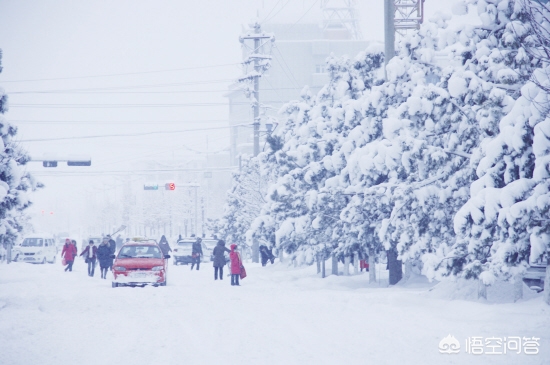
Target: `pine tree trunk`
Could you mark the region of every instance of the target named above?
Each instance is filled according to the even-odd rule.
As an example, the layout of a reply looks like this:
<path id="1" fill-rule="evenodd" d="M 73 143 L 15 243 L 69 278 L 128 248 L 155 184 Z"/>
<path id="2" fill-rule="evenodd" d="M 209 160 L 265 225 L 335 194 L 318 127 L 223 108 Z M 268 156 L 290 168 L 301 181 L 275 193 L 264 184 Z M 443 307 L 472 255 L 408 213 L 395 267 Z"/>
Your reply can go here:
<path id="1" fill-rule="evenodd" d="M 348 255 L 347 254 L 344 258 L 344 276 L 348 276 L 350 275 L 349 268 L 351 261 L 351 257 Z"/>
<path id="2" fill-rule="evenodd" d="M 482 282 L 483 281 L 478 279 L 478 299 L 482 299 L 487 300 L 487 286 Z"/>
<path id="3" fill-rule="evenodd" d="M 320 264 L 321 266 L 319 254 L 317 254 L 316 257 L 317 275 L 318 274 L 322 271 L 321 270 Z"/>
<path id="4" fill-rule="evenodd" d="M 410 279 L 412 271 L 412 258 L 411 260 L 410 258 L 405 261 L 405 272 L 404 276 L 403 281 L 406 282 Z"/>
<path id="5" fill-rule="evenodd" d="M 389 285 L 394 285 L 398 283 L 402 278 L 403 273 L 402 272 L 402 261 L 397 259 L 397 253 L 395 249 L 391 249 L 387 251 L 387 257 L 389 269 Z"/>
<path id="6" fill-rule="evenodd" d="M 255 263 L 259 263 L 259 245 L 258 241 L 254 240 L 252 246 L 252 262 Z"/>
<path id="7" fill-rule="evenodd" d="M 322 278 L 325 278 L 326 277 L 325 262 L 326 261 L 324 255 L 323 255 L 321 263 L 321 268 Z"/>
<path id="8" fill-rule="evenodd" d="M 279 249 L 279 259 L 280 263 L 283 263 L 284 262 L 284 258 L 283 249 Z"/>
<path id="9" fill-rule="evenodd" d="M 377 279 L 376 278 L 376 266 L 375 253 L 374 249 L 370 249 L 369 251 L 369 255 L 368 259 L 369 263 L 369 283 L 376 283 Z"/>
<path id="10" fill-rule="evenodd" d="M 354 275 L 358 275 L 359 271 L 359 256 L 357 252 L 355 252 L 353 257 Z"/>
<path id="11" fill-rule="evenodd" d="M 334 275 L 338 276 L 338 261 L 336 255 L 332 255 L 332 275 Z"/>
<path id="12" fill-rule="evenodd" d="M 544 286 L 543 298 L 545 303 L 549 305 L 550 305 L 550 251 L 547 251 L 548 261 L 547 259 L 546 273 L 545 277 Z"/>
<path id="13" fill-rule="evenodd" d="M 513 279 L 515 279 L 514 284 L 514 302 L 516 302 L 519 300 L 523 299 L 523 285 L 524 285 L 523 281 L 523 277 L 522 275 L 518 275 Z"/>

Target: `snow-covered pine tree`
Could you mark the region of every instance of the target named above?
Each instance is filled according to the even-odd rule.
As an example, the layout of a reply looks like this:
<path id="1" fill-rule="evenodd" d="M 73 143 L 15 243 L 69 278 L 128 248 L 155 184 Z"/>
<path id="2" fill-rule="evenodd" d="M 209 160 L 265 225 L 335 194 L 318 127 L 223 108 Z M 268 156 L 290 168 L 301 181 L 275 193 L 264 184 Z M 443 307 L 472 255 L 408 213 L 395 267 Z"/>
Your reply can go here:
<path id="1" fill-rule="evenodd" d="M 232 186 L 227 195 L 223 216 L 216 224 L 218 237 L 230 243 L 242 245 L 247 243 L 246 234 L 254 220 L 259 216 L 261 207 L 265 203 L 264 196 L 266 192 L 268 183 L 266 178 L 261 175 L 259 162 L 257 158 L 251 158 L 243 161 L 242 168 L 240 172 L 233 174 Z"/>
<path id="2" fill-rule="evenodd" d="M 464 60 L 464 72 L 477 76 L 479 87 L 486 90 L 484 98 L 476 102 L 479 107 L 471 106 L 480 124 L 482 139 L 479 147 L 475 149 L 470 163 L 477 179 L 471 184 L 469 200 L 456 215 L 454 222 L 455 231 L 460 237 L 447 261 L 447 269 L 454 273 L 459 273 L 467 278 L 480 278 L 486 284 L 491 284 L 497 276 L 506 279 L 521 273 L 529 258 L 532 217 L 525 204 L 517 204 L 533 195 L 535 185 L 534 172 L 537 157 L 533 148 L 535 128 L 546 116 L 537 111 L 532 102 L 533 98 L 546 98 L 530 83 L 526 85 L 535 70 L 541 66 L 541 61 L 528 56 L 526 48 L 539 46 L 532 34 L 532 26 L 529 22 L 527 10 L 520 1 L 500 0 L 489 3 L 482 1 L 467 1 L 477 6 L 482 26 L 461 32 L 460 37 L 469 39 L 461 53 L 468 56 Z M 545 147 L 541 147 L 537 152 L 543 159 Z M 545 145 L 539 132 L 539 145 Z M 471 80 L 468 89 L 472 89 Z"/>
<path id="3" fill-rule="evenodd" d="M 17 128 L 9 123 L 4 116 L 8 109 L 8 97 L 3 88 L 0 87 L 0 134 L 1 138 L 0 143 L 0 243 L 9 247 L 13 246 L 22 230 L 26 217 L 24 210 L 31 205 L 27 191 L 42 187 L 31 175 L 22 168 L 30 159 L 26 152 L 13 140 L 17 132 Z M 1 63 L 2 53 L 0 49 L 0 73 L 2 70 Z"/>
<path id="4" fill-rule="evenodd" d="M 333 196 L 326 193 L 318 194 L 326 181 L 337 173 L 332 162 L 333 158 L 337 169 L 341 168 L 340 163 L 341 156 L 331 157 L 332 152 L 346 141 L 347 136 L 361 121 L 361 117 L 354 108 L 354 101 L 376 82 L 376 74 L 380 72 L 383 54 L 375 47 L 357 56 L 354 60 L 329 58 L 327 63 L 331 81 L 319 93 L 315 99 L 311 98 L 306 90 L 302 93 L 302 100 L 289 103 L 282 110 L 285 122 L 273 137 L 279 140 L 280 149 L 272 150 L 271 156 L 266 157 L 267 163 L 277 164 L 279 173 L 277 183 L 270 187 L 268 194 L 268 202 L 263 210 L 263 214 L 253 226 L 254 234 L 275 235 L 277 247 L 293 255 L 298 262 L 310 264 L 320 256 L 325 259 L 333 250 L 338 254 L 342 253 L 337 248 L 344 245 L 344 237 L 338 236 L 339 215 L 348 198 L 344 196 Z"/>

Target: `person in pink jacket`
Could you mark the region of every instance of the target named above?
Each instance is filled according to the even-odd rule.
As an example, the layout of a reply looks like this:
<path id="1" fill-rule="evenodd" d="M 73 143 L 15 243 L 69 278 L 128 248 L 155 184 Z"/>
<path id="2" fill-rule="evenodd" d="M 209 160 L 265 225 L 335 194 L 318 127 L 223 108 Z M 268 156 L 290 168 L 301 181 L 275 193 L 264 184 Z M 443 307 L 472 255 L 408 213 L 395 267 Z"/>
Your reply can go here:
<path id="1" fill-rule="evenodd" d="M 77 251 L 70 239 L 66 239 L 65 244 L 63 247 L 61 255 L 65 260 L 67 264 L 65 271 L 72 271 L 72 267 L 74 262 L 74 259 L 77 254 Z"/>
<path id="2" fill-rule="evenodd" d="M 230 247 L 231 250 L 229 255 L 231 264 L 230 263 L 231 275 L 231 285 L 234 286 L 240 286 L 239 281 L 239 279 L 241 272 L 242 263 L 240 255 L 236 250 L 237 246 L 236 244 L 231 244 Z"/>

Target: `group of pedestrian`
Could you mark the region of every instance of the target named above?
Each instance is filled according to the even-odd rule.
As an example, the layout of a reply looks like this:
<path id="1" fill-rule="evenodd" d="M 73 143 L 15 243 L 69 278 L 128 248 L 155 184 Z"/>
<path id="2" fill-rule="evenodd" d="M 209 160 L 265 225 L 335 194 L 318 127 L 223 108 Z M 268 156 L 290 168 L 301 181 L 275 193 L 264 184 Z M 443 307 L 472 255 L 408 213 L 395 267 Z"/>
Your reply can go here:
<path id="1" fill-rule="evenodd" d="M 88 274 L 90 277 L 94 277 L 96 263 L 99 262 L 102 279 L 106 279 L 108 270 L 112 270 L 113 260 L 111 256 L 115 254 L 117 247 L 116 241 L 112 239 L 110 235 L 108 235 L 102 238 L 102 241 L 97 248 L 94 241 L 90 239 L 89 243 L 79 256 L 83 256 L 88 266 Z M 76 241 L 67 238 L 62 250 L 61 255 L 65 262 L 66 266 L 65 271 L 72 271 L 74 260 L 78 254 Z"/>
<path id="2" fill-rule="evenodd" d="M 213 258 L 214 274 L 215 280 L 219 280 L 217 279 L 223 280 L 223 269 L 226 263 L 225 252 L 229 252 L 230 263 L 231 283 L 232 286 L 240 286 L 239 281 L 240 277 L 244 278 L 244 268 L 240 254 L 236 251 L 237 245 L 232 243 L 230 246 L 230 250 L 225 247 L 225 241 L 221 240 L 218 240 L 217 244 L 213 250 Z"/>

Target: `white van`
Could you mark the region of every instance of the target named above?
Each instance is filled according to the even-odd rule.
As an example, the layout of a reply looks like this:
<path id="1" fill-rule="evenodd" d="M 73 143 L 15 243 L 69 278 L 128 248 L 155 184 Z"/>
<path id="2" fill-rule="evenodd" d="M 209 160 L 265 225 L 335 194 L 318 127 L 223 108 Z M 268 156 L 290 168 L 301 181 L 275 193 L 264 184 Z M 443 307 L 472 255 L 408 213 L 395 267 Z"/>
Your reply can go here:
<path id="1" fill-rule="evenodd" d="M 23 262 L 38 263 L 43 264 L 47 262 L 53 264 L 56 260 L 57 249 L 55 244 L 55 240 L 53 236 L 46 234 L 32 234 L 25 237 L 19 246 L 15 246 L 13 255 L 16 261 Z"/>

